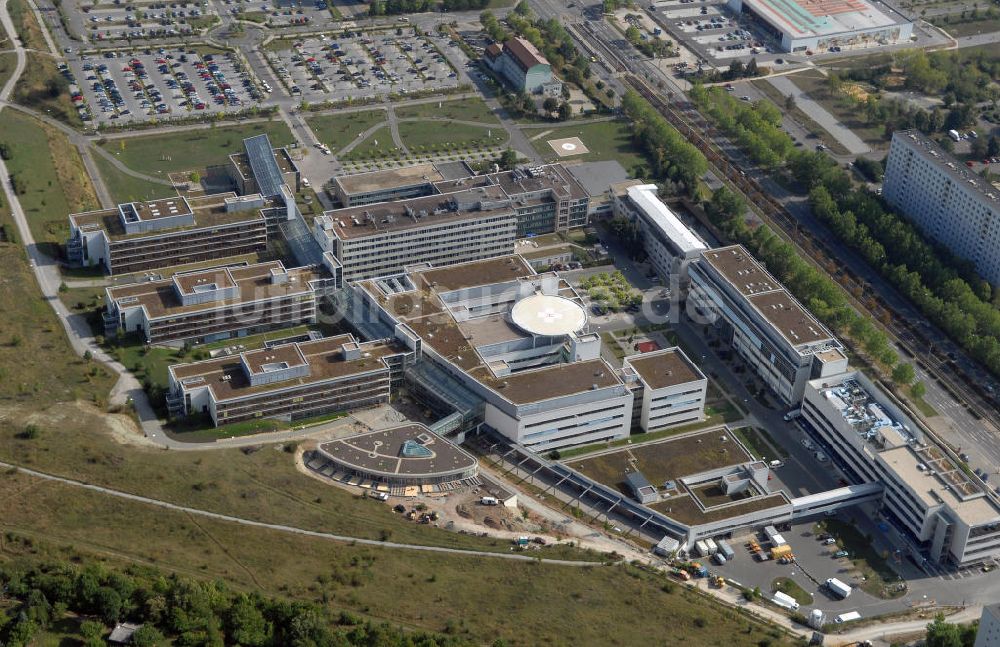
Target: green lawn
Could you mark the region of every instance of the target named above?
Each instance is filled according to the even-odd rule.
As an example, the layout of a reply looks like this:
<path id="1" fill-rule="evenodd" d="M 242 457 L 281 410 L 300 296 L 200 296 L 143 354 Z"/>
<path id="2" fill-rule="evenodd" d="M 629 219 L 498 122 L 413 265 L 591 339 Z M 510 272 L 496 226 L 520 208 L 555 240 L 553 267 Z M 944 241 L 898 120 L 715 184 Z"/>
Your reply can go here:
<path id="1" fill-rule="evenodd" d="M 6 52 L 1 54 L 0 55 L 0 87 L 2 87 L 10 77 L 12 75 L 16 65 L 16 55 L 12 52 Z M 1 50 L 4 46 L 0 46 Z"/>
<path id="2" fill-rule="evenodd" d="M 508 139 L 508 133 L 498 125 L 494 127 L 478 127 L 464 124 L 414 121 L 399 122 L 400 137 L 413 154 L 429 151 L 474 148 L 503 145 Z"/>
<path id="3" fill-rule="evenodd" d="M 463 644 L 558 645 L 571 641 L 584 645 L 647 645 L 653 635 L 657 644 L 707 647 L 725 643 L 728 647 L 783 646 L 795 644 L 778 630 L 687 588 L 668 584 L 663 575 L 650 573 L 630 565 L 574 567 L 344 544 L 197 517 L 56 484 L 41 484 L 26 475 L 1 475 L 7 496 L 0 503 L 0 523 L 8 534 L 2 550 L 4 559 L 19 551 L 47 561 L 68 560 L 85 564 L 96 558 L 117 569 L 139 562 L 199 579 L 224 581 L 239 590 L 314 602 L 330 609 L 334 617 L 341 610 L 413 628 L 446 632 Z M 402 534 L 432 535 L 443 532 L 401 520 L 386 504 L 355 498 L 352 506 L 359 516 L 377 518 L 386 537 L 396 542 Z M 264 450 L 250 456 L 227 457 L 249 470 L 258 456 L 288 462 L 288 454 Z M 251 480 L 244 494 L 267 500 L 275 496 Z M 221 475 L 201 484 L 202 493 L 224 486 Z M 316 491 L 323 500 L 338 498 L 332 487 Z M 534 555 L 560 554 L 547 547 Z M 508 551 L 507 541 L 497 541 L 499 550 Z M 162 477 L 166 467 L 150 470 Z M 214 463 L 207 453 L 198 456 Z"/>
<path id="4" fill-rule="evenodd" d="M 787 577 L 778 577 L 772 583 L 771 588 L 772 592 L 782 592 L 791 597 L 802 606 L 812 605 L 813 601 L 813 595 L 809 593 L 796 582 L 792 579 Z"/>
<path id="5" fill-rule="evenodd" d="M 0 113 L 0 142 L 6 146 L 11 158 L 6 163 L 9 171 L 14 178 L 20 201 L 28 219 L 34 238 L 41 244 L 50 246 L 46 251 L 54 256 L 59 252 L 51 245 L 64 243 L 68 235 L 68 214 L 97 208 L 98 204 L 77 150 L 62 133 L 22 113 L 8 109 Z"/>
<path id="6" fill-rule="evenodd" d="M 19 79 L 13 92 L 14 102 L 36 109 L 77 128 L 81 127 L 83 123 L 70 97 L 68 90 L 69 84 L 56 67 L 56 61 L 50 56 L 29 50 L 27 54 L 27 64 L 24 72 Z"/>
<path id="7" fill-rule="evenodd" d="M 548 161 L 557 161 L 561 159 L 568 162 L 585 161 L 618 160 L 626 170 L 632 170 L 636 165 L 646 165 L 646 159 L 632 143 L 631 128 L 627 123 L 618 121 L 609 121 L 589 124 L 583 124 L 554 128 L 552 132 L 534 141 L 535 147 Z M 546 142 L 552 140 L 578 136 L 589 150 L 588 154 L 560 158 Z"/>
<path id="8" fill-rule="evenodd" d="M 468 98 L 458 100 L 422 103 L 394 108 L 398 119 L 427 118 L 442 118 L 463 121 L 469 121 L 496 124 L 500 122 L 483 100 L 479 98 Z"/>
<path id="9" fill-rule="evenodd" d="M 126 202 L 147 200 L 176 195 L 176 191 L 171 187 L 133 177 L 122 172 L 100 154 L 92 153 L 93 158 L 112 198 L 117 202 Z"/>
<path id="10" fill-rule="evenodd" d="M 953 16 L 954 20 L 947 22 L 942 19 L 944 17 L 937 17 L 931 20 L 932 23 L 942 28 L 952 36 L 958 38 L 973 35 L 990 33 L 1000 31 L 1000 19 L 983 16 L 977 20 L 968 20 L 962 21 L 960 16 Z"/>
<path id="11" fill-rule="evenodd" d="M 347 159 L 355 160 L 376 159 L 390 156 L 391 152 L 395 149 L 391 135 L 387 125 L 377 129 L 366 138 L 357 146 L 344 156 Z"/>
<path id="12" fill-rule="evenodd" d="M 358 136 L 379 123 L 384 123 L 386 119 L 385 111 L 381 109 L 374 110 L 351 112 L 339 114 L 330 114 L 312 116 L 307 118 L 308 124 L 320 141 L 328 146 L 334 154 L 355 140 Z"/>
<path id="13" fill-rule="evenodd" d="M 111 139 L 100 144 L 132 169 L 153 176 L 164 175 L 171 172 L 199 169 L 228 163 L 228 155 L 242 151 L 242 139 L 256 135 L 267 134 L 275 147 L 287 145 L 295 141 L 287 127 L 280 119 L 268 122 L 259 122 L 234 126 L 224 126 L 208 128 L 191 128 L 187 133 L 174 133 L 167 135 L 151 135 Z"/>

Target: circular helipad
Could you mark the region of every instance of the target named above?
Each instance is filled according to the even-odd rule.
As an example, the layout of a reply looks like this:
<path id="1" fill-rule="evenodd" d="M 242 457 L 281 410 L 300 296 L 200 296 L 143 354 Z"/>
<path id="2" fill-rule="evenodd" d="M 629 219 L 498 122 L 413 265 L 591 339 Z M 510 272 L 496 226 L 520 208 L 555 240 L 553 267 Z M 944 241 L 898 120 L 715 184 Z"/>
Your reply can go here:
<path id="1" fill-rule="evenodd" d="M 575 151 L 577 148 L 577 144 L 569 142 L 564 142 L 566 143 L 561 144 L 560 148 L 565 151 Z"/>
<path id="2" fill-rule="evenodd" d="M 578 303 L 563 297 L 538 294 L 520 299 L 511 310 L 511 319 L 516 326 L 528 333 L 536 335 L 567 335 L 583 328 L 587 319 L 586 311 Z"/>

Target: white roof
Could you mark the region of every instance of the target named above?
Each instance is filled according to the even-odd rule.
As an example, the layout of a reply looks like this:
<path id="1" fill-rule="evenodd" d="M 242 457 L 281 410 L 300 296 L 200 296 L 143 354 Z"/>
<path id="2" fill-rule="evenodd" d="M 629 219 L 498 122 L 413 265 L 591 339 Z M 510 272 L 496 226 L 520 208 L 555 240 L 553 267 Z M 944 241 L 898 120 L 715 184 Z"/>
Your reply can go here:
<path id="1" fill-rule="evenodd" d="M 577 303 L 567 298 L 551 295 L 535 294 L 519 300 L 511 310 L 511 319 L 516 326 L 529 334 L 547 336 L 568 335 L 581 329 L 585 326 L 587 319 L 586 311 Z"/>
<path id="2" fill-rule="evenodd" d="M 643 184 L 627 188 L 627 194 L 632 203 L 645 214 L 649 222 L 653 224 L 677 247 L 686 254 L 707 250 L 708 246 L 677 217 L 658 197 L 656 184 Z"/>

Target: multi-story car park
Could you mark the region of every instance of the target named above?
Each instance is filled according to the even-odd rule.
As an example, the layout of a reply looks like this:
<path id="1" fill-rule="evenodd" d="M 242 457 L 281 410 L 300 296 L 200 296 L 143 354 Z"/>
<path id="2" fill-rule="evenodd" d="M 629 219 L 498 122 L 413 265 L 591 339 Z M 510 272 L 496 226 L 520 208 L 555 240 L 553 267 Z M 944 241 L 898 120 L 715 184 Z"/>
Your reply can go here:
<path id="1" fill-rule="evenodd" d="M 120 204 L 115 208 L 69 215 L 70 237 L 67 243 L 67 256 L 70 263 L 79 266 L 102 266 L 110 274 L 123 274 L 264 251 L 267 245 L 267 222 L 261 211 L 266 202 L 258 195 L 237 197 L 233 192 L 194 198 L 176 197 L 145 202 Z"/>
<path id="2" fill-rule="evenodd" d="M 922 426 L 907 416 L 897 404 L 859 371 L 811 380 L 806 387 L 801 411 L 803 418 L 836 455 L 856 481 L 882 484 L 884 491 L 881 506 L 882 514 L 896 523 L 932 561 L 965 566 L 985 561 L 1000 553 L 1000 507 L 981 479 L 966 471 L 959 458 L 927 436 Z"/>
<path id="3" fill-rule="evenodd" d="M 911 39 L 913 23 L 881 1 L 877 4 L 864 0 L 728 0 L 728 8 L 738 15 L 747 15 L 780 44 L 782 50 L 788 52 L 814 52 L 906 42 Z"/>
<path id="4" fill-rule="evenodd" d="M 627 357 L 624 361 L 623 376 L 633 390 L 634 404 L 633 426 L 648 432 L 667 427 L 696 422 L 704 419 L 704 410 L 707 387 L 707 378 L 687 357 L 679 348 L 670 348 Z"/>
<path id="5" fill-rule="evenodd" d="M 657 185 L 634 182 L 620 184 L 612 198 L 612 209 L 616 216 L 625 217 L 639 224 L 642 234 L 643 245 L 648 258 L 656 272 L 665 282 L 677 277 L 683 286 L 686 282 L 688 265 L 708 249 L 708 245 L 693 231 L 689 228 L 659 199 Z"/>
<path id="6" fill-rule="evenodd" d="M 407 363 L 412 360 L 413 352 L 392 339 L 359 344 L 351 334 L 269 346 L 261 349 L 204 361 L 170 366 L 168 405 L 173 415 L 180 416 L 202 413 L 210 416 L 215 426 L 266 417 L 293 420 L 375 406 L 389 402 L 391 383 L 399 378 Z"/>
<path id="7" fill-rule="evenodd" d="M 280 261 L 241 266 L 226 266 L 178 274 L 166 279 L 106 288 L 105 326 L 107 335 L 138 333 L 148 344 L 187 340 L 214 340 L 315 322 L 317 298 L 331 290 L 330 279 L 324 279 L 316 268 L 286 269 Z"/>
<path id="8" fill-rule="evenodd" d="M 782 403 L 789 405 L 801 401 L 806 382 L 811 379 L 841 373 L 847 369 L 847 359 L 838 340 L 740 245 L 706 251 L 688 267 L 691 284 L 688 299 L 689 311 L 701 317 L 703 322 L 713 324 L 749 366 L 777 396 Z"/>
<path id="9" fill-rule="evenodd" d="M 893 137 L 886 165 L 883 189 L 885 199 L 904 214 L 925 233 L 959 256 L 972 262 L 982 278 L 994 285 L 1000 284 L 1000 189 L 971 171 L 919 131 L 896 131 Z"/>
<path id="10" fill-rule="evenodd" d="M 314 236 L 324 250 L 332 253 L 342 267 L 344 280 L 353 281 L 399 273 L 408 265 L 424 262 L 441 265 L 493 257 L 513 252 L 516 230 L 516 218 L 509 199 L 499 187 L 485 187 L 392 202 L 378 203 L 329 211 L 314 219 Z"/>
<path id="11" fill-rule="evenodd" d="M 476 176 L 466 167 L 464 171 L 450 164 L 444 173 L 442 164 L 424 164 L 396 169 L 343 176 L 334 179 L 332 186 L 333 197 L 345 205 L 350 206 L 458 191 L 478 187 L 499 187 L 510 200 L 517 216 L 517 237 L 556 232 L 586 225 L 589 217 L 590 196 L 578 180 L 560 163 L 485 174 Z"/>

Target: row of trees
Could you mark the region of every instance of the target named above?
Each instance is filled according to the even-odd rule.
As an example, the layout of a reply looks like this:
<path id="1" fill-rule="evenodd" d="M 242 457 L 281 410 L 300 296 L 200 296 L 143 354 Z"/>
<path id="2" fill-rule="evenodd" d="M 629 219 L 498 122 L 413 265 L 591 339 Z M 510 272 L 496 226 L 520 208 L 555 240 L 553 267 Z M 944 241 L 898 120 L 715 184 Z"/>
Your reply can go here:
<path id="1" fill-rule="evenodd" d="M 489 5 L 489 0 L 439 0 L 390 0 L 373 0 L 369 5 L 369 15 L 373 16 L 394 15 L 416 13 L 439 9 L 443 11 L 456 11 L 482 9 Z"/>
<path id="2" fill-rule="evenodd" d="M 737 142 L 755 163 L 765 168 L 774 169 L 781 165 L 794 149 L 794 144 L 788 136 L 781 128 L 782 116 L 780 110 L 769 101 L 760 101 L 753 103 L 738 100 L 723 89 L 718 87 L 707 88 L 700 84 L 695 84 L 689 94 L 692 101 L 708 114 L 719 127 Z"/>
<path id="3" fill-rule="evenodd" d="M 659 178 L 667 178 L 680 185 L 683 190 L 693 194 L 697 186 L 697 179 L 707 171 L 707 162 L 703 154 L 667 122 L 665 118 L 640 96 L 629 89 L 622 98 L 621 108 L 623 113 L 633 124 L 633 141 L 644 152 L 652 167 L 652 174 Z"/>
<path id="4" fill-rule="evenodd" d="M 85 647 L 102 647 L 109 627 L 126 619 L 144 625 L 132 638 L 132 646 L 143 647 L 167 644 L 166 635 L 174 645 L 237 645 L 245 647 L 343 645 L 430 647 L 443 647 L 464 644 L 460 639 L 421 632 L 406 632 L 386 624 L 375 625 L 344 612 L 333 618 L 325 608 L 312 604 L 277 599 L 232 591 L 220 582 L 203 582 L 162 573 L 152 568 L 132 567 L 125 571 L 108 570 L 96 564 L 82 567 L 61 562 L 20 568 L 5 564 L 0 573 L 0 581 L 4 584 L 6 596 L 18 602 L 0 615 L 0 643 L 9 647 L 26 647 L 38 633 L 64 618 L 68 612 L 88 617 L 79 628 Z"/>
<path id="5" fill-rule="evenodd" d="M 761 226 L 751 229 L 743 218 L 746 205 L 741 199 L 723 186 L 716 191 L 704 207 L 711 220 L 727 238 L 742 243 L 817 317 L 833 330 L 842 334 L 848 334 L 870 357 L 890 370 L 894 381 L 902 385 L 911 385 L 916 373 L 911 365 L 899 363 L 899 358 L 891 346 L 885 333 L 874 325 L 870 319 L 859 314 L 851 306 L 841 288 L 828 276 L 801 258 L 791 244 L 784 241 L 767 226 Z M 914 383 L 912 393 L 918 397 L 923 395 L 924 385 Z"/>

